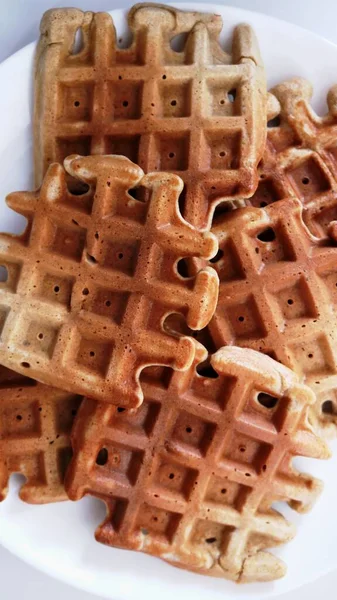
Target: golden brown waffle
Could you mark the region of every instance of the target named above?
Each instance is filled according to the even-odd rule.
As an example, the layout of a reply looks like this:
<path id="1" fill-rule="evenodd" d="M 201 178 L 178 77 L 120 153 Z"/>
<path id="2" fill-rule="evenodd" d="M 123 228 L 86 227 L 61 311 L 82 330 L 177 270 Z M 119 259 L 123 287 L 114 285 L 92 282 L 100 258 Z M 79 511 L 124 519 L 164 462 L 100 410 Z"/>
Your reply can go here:
<path id="1" fill-rule="evenodd" d="M 266 95 L 264 72 L 255 35 L 248 25 L 240 25 L 235 29 L 232 46 L 232 55 L 225 53 L 219 44 L 218 37 L 222 27 L 222 18 L 218 15 L 185 12 L 156 4 L 139 4 L 130 9 L 128 20 L 133 39 L 129 48 L 119 48 L 111 16 L 105 13 L 82 12 L 76 9 L 56 9 L 47 12 L 42 19 L 40 40 L 37 51 L 35 77 L 35 159 L 36 185 L 40 184 L 50 162 L 61 162 L 68 154 L 123 154 L 141 166 L 146 173 L 157 170 L 177 173 L 184 181 L 184 216 L 196 226 L 206 227 L 219 195 L 232 199 L 250 197 L 258 185 L 256 167 L 262 155 L 265 141 Z M 186 42 L 183 49 L 177 53 L 171 46 L 181 34 L 186 34 Z M 82 31 L 83 47 L 78 53 L 74 53 L 75 33 Z"/>
<path id="2" fill-rule="evenodd" d="M 218 238 L 220 250 L 213 264 L 219 274 L 220 286 L 218 307 L 208 329 L 208 340 L 203 332 L 201 338 L 209 348 L 218 348 L 225 344 L 247 347 L 266 353 L 290 368 L 313 389 L 318 399 L 314 407 L 320 425 L 328 431 L 335 432 L 337 409 L 337 247 L 327 240 L 319 240 L 311 235 L 302 220 L 302 208 L 298 199 L 291 198 L 274 203 L 265 208 L 244 208 L 219 217 L 212 230 Z"/>
<path id="3" fill-rule="evenodd" d="M 96 533 L 97 540 L 113 546 L 142 551 L 161 558 L 183 568 L 240 581 L 271 580 L 282 576 L 286 570 L 283 561 L 266 552 L 266 548 L 287 542 L 294 534 L 294 527 L 271 506 L 274 501 L 282 500 L 298 511 L 308 510 L 322 487 L 320 482 L 295 470 L 292 465 L 293 456 L 300 455 L 323 458 L 329 455 L 328 447 L 313 432 L 307 421 L 307 407 L 315 401 L 311 389 L 299 384 L 296 375 L 270 358 L 250 350 L 238 348 L 223 348 L 211 358 L 212 367 L 197 364 L 208 356 L 202 346 L 198 345 L 194 363 L 186 373 L 175 373 L 169 369 L 146 369 L 141 376 L 145 399 L 142 406 L 135 411 L 118 412 L 117 408 L 86 399 L 81 407 L 74 425 L 72 437 L 74 456 L 66 476 L 66 488 L 71 499 L 78 499 L 87 493 L 106 501 L 108 516 Z"/>
<path id="4" fill-rule="evenodd" d="M 160 364 L 183 370 L 189 367 L 193 359 L 195 348 L 192 339 L 173 337 L 165 328 L 165 318 L 172 313 L 182 313 L 190 329 L 201 328 L 208 323 L 216 307 L 218 288 L 218 278 L 214 270 L 206 267 L 193 279 L 184 279 L 177 271 L 181 257 L 195 255 L 210 259 L 217 251 L 216 237 L 209 233 L 200 233 L 180 217 L 178 199 L 183 183 L 176 175 L 165 173 L 148 174 L 145 178 L 140 168 L 121 156 L 91 156 L 83 158 L 74 156 L 66 159 L 67 172 L 92 186 L 87 194 L 75 197 L 67 190 L 64 169 L 58 164 L 51 165 L 40 192 L 20 192 L 10 195 L 8 205 L 28 219 L 28 227 L 21 236 L 0 234 L 0 263 L 7 268 L 7 281 L 0 284 L 0 361 L 6 366 L 50 385 L 110 402 L 133 407 L 141 403 L 142 395 L 138 381 L 139 373 L 147 365 Z M 147 202 L 136 200 L 127 192 L 138 184 L 150 193 Z"/>
<path id="5" fill-rule="evenodd" d="M 318 237 L 326 237 L 329 223 L 337 217 L 337 86 L 332 87 L 327 96 L 329 111 L 325 117 L 319 117 L 310 106 L 312 91 L 311 85 L 303 79 L 297 78 L 276 86 L 271 92 L 274 96 L 272 118 L 269 123 L 267 142 L 262 162 L 259 169 L 260 182 L 256 192 L 248 203 L 254 206 L 262 207 L 278 200 L 296 196 L 304 206 L 303 217 L 310 231 Z"/>
<path id="6" fill-rule="evenodd" d="M 21 489 L 20 494 L 21 499 L 27 502 L 39 504 L 66 500 L 67 496 L 64 487 L 64 475 L 72 454 L 70 439 L 70 432 L 74 418 L 81 401 L 80 397 L 49 387 L 0 366 L 0 502 L 7 496 L 9 476 L 13 473 L 19 473 L 25 476 L 26 482 Z"/>

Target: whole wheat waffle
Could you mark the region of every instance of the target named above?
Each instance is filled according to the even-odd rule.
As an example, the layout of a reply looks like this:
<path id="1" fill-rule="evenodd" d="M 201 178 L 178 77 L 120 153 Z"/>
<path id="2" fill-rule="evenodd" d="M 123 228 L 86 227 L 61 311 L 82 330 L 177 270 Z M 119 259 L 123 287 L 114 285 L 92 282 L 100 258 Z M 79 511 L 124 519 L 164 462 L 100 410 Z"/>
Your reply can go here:
<path id="1" fill-rule="evenodd" d="M 303 216 L 305 223 L 313 234 L 319 237 L 326 237 L 329 223 L 337 217 L 337 86 L 332 87 L 327 96 L 329 111 L 325 117 L 319 117 L 310 106 L 312 88 L 309 82 L 298 77 L 277 86 L 271 91 L 274 96 L 272 118 L 269 122 L 267 142 L 262 162 L 259 168 L 260 182 L 256 192 L 248 203 L 254 206 L 262 207 L 278 200 L 296 196 L 304 206 Z"/>
<path id="2" fill-rule="evenodd" d="M 120 48 L 111 15 L 66 8 L 47 11 L 41 22 L 41 34 L 37 52 L 35 75 L 35 159 L 36 185 L 40 184 L 50 162 L 61 162 L 68 154 L 123 154 L 138 164 L 146 173 L 157 170 L 178 173 L 185 183 L 184 195 L 181 199 L 185 217 L 199 228 L 207 225 L 219 195 L 234 200 L 252 196 L 257 184 L 256 166 L 262 155 L 265 141 L 266 95 L 264 71 L 255 35 L 249 25 L 240 25 L 235 29 L 231 56 L 223 51 L 218 40 L 223 21 L 219 15 L 186 12 L 155 4 L 138 4 L 129 11 L 128 22 L 133 38 L 128 48 Z M 186 43 L 181 51 L 175 51 L 172 46 L 185 35 Z M 76 51 L 76 32 L 82 32 L 82 48 Z"/>
<path id="3" fill-rule="evenodd" d="M 177 265 L 182 257 L 195 255 L 210 258 L 217 250 L 216 238 L 211 233 L 200 233 L 180 217 L 178 199 L 183 184 L 177 175 L 165 173 L 148 174 L 145 178 L 140 168 L 121 156 L 91 156 L 83 158 L 74 156 L 66 160 L 67 172 L 92 186 L 87 194 L 75 197 L 67 190 L 64 169 L 56 163 L 50 167 L 40 192 L 19 192 L 8 196 L 8 205 L 28 219 L 28 227 L 21 236 L 0 234 L 0 262 L 7 270 L 7 281 L 0 284 L 0 361 L 6 366 L 52 386 L 130 407 L 142 403 L 142 393 L 138 382 L 139 372 L 147 365 L 160 364 L 183 370 L 189 367 L 193 359 L 195 348 L 192 339 L 172 337 L 165 328 L 165 318 L 172 313 L 182 313 L 191 329 L 201 328 L 208 323 L 216 307 L 219 280 L 214 270 L 208 267 L 199 272 L 195 279 L 185 279 L 179 274 Z M 137 184 L 149 192 L 148 202 L 136 200 L 127 192 Z"/>
<path id="4" fill-rule="evenodd" d="M 21 489 L 19 497 L 26 502 L 39 504 L 66 500 L 67 496 L 64 489 L 64 475 L 72 454 L 70 439 L 70 432 L 74 418 L 81 401 L 80 397 L 49 387 L 0 366 L 0 500 L 5 499 L 8 489 L 8 478 L 13 473 L 20 473 L 26 477 L 26 482 Z"/>
<path id="5" fill-rule="evenodd" d="M 337 247 L 327 240 L 320 240 L 312 236 L 302 221 L 302 207 L 298 199 L 290 198 L 270 205 L 265 208 L 243 208 L 218 218 L 212 230 L 218 238 L 220 251 L 213 264 L 219 274 L 220 286 L 218 307 L 206 333 L 202 331 L 200 339 L 211 349 L 229 344 L 251 348 L 268 354 L 296 372 L 314 391 L 317 399 L 314 409 L 320 425 L 335 434 L 337 407 Z"/>
<path id="6" fill-rule="evenodd" d="M 198 344 L 194 363 L 186 373 L 176 373 L 169 369 L 152 368 L 144 370 L 141 378 L 145 399 L 141 407 L 135 411 L 126 411 L 87 399 L 83 402 L 75 422 L 72 437 L 74 456 L 66 476 L 66 489 L 72 499 L 78 499 L 87 493 L 106 501 L 109 515 L 96 532 L 97 540 L 113 546 L 142 551 L 161 558 L 183 568 L 240 581 L 271 580 L 282 576 L 285 571 L 284 562 L 267 552 L 266 548 L 287 542 L 294 534 L 294 527 L 271 506 L 274 501 L 283 500 L 296 510 L 303 511 L 309 509 L 321 488 L 320 482 L 293 469 L 292 460 L 296 454 L 321 458 L 329 456 L 327 445 L 313 433 L 307 421 L 307 408 L 315 399 L 310 389 L 298 383 L 296 375 L 270 358 L 250 350 L 235 348 L 223 348 L 211 358 L 212 367 L 199 364 L 207 355 L 203 347 Z"/>

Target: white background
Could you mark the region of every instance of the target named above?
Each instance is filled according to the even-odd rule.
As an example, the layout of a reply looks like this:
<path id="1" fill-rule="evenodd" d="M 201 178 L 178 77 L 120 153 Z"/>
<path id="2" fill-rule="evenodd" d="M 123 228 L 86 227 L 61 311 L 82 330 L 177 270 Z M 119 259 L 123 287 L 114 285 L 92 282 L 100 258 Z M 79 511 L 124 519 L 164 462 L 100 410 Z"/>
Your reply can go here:
<path id="1" fill-rule="evenodd" d="M 63 0 L 29 0 L 0 0 L 0 61 L 38 37 L 38 24 L 43 11 L 53 6 L 77 6 L 84 9 L 99 10 L 108 10 L 128 6 L 132 2 L 123 2 L 123 0 L 73 0 L 69 2 Z M 19 598 L 26 600 L 73 600 L 95 600 L 94 596 L 71 588 L 36 571 L 8 553 L 4 548 L 0 547 L 0 600 L 15 600 Z M 259 11 L 294 23 L 315 32 L 337 44 L 337 0 L 311 0 L 310 5 L 308 0 L 230 0 L 233 6 Z M 336 600 L 337 571 L 292 593 L 280 596 L 280 600 L 313 600 L 320 596 L 328 600 Z M 2 82 L 2 94 L 6 89 L 6 82 Z M 337 82 L 337 63 L 336 66 L 336 81 L 331 83 Z"/>

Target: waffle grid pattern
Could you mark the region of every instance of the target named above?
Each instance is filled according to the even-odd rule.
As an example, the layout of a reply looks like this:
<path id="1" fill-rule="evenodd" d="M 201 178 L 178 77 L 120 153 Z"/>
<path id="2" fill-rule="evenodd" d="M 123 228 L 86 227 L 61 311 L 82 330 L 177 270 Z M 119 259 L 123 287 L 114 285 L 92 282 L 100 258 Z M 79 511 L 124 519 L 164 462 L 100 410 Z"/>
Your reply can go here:
<path id="1" fill-rule="evenodd" d="M 314 409 L 322 426 L 330 427 L 335 420 L 337 377 L 337 339 L 336 316 L 337 286 L 337 248 L 327 241 L 320 241 L 310 235 L 302 221 L 302 208 L 298 200 L 289 198 L 264 208 L 248 208 L 234 212 L 228 217 L 220 217 L 212 230 L 218 238 L 220 251 L 213 265 L 218 272 L 220 283 L 218 307 L 209 327 L 211 339 L 217 348 L 227 344 L 251 348 L 269 355 L 296 372 L 315 392 L 317 399 Z"/>
<path id="2" fill-rule="evenodd" d="M 337 147 L 336 143 L 337 127 L 336 104 L 337 106 L 337 89 L 333 86 L 328 95 L 329 113 L 324 117 L 319 117 L 310 106 L 312 91 L 310 84 L 306 81 L 298 78 L 276 86 L 272 91 L 276 105 L 274 116 L 269 122 L 266 148 L 259 169 L 260 184 L 248 204 L 259 207 L 263 207 L 273 202 L 290 197 L 297 197 L 304 207 L 303 218 L 310 231 L 316 236 L 322 238 L 328 237 L 328 226 L 337 216 Z"/>
<path id="3" fill-rule="evenodd" d="M 40 192 L 12 194 L 7 201 L 13 209 L 27 217 L 29 225 L 22 237 L 2 234 L 0 240 L 0 260 L 8 272 L 8 278 L 0 287 L 1 322 L 0 353 L 2 362 L 8 367 L 49 384 L 107 401 L 132 406 L 139 404 L 142 399 L 138 378 L 139 371 L 146 365 L 161 364 L 180 369 L 187 368 L 193 359 L 194 343 L 188 338 L 178 339 L 168 334 L 163 325 L 166 315 L 176 312 L 182 313 L 192 329 L 205 326 L 215 310 L 218 283 L 215 271 L 207 268 L 200 272 L 195 279 L 185 279 L 177 272 L 177 262 L 185 255 L 211 256 L 216 252 L 217 244 L 213 234 L 198 232 L 180 217 L 177 207 L 182 184 L 177 176 L 169 174 L 150 174 L 143 178 L 141 169 L 124 157 L 74 157 L 67 162 L 67 171 L 91 181 L 97 179 L 93 203 L 91 190 L 83 196 L 73 196 L 67 190 L 64 170 L 58 165 L 51 166 Z M 129 189 L 139 183 L 150 192 L 149 202 L 140 202 L 128 194 Z"/>
<path id="4" fill-rule="evenodd" d="M 48 11 L 42 22 L 37 64 L 36 117 L 36 172 L 38 185 L 50 162 L 61 162 L 68 154 L 123 154 L 139 165 L 147 173 L 157 170 L 178 173 L 185 183 L 184 216 L 196 226 L 205 226 L 211 214 L 211 206 L 218 196 L 239 197 L 250 196 L 256 188 L 256 165 L 262 153 L 264 142 L 261 123 L 265 120 L 263 70 L 254 34 L 248 26 L 239 26 L 234 36 L 232 58 L 219 47 L 218 38 L 222 26 L 219 16 L 185 13 L 169 8 L 140 5 L 129 12 L 129 25 L 134 37 L 130 48 L 119 49 L 111 16 L 103 13 L 83 13 L 75 9 Z M 83 48 L 77 55 L 70 52 L 78 28 L 83 30 Z M 172 39 L 188 33 L 184 49 L 179 52 L 172 49 L 170 43 Z M 51 45 L 55 37 L 57 44 Z"/>
<path id="5" fill-rule="evenodd" d="M 70 439 L 71 426 L 82 398 L 63 392 L 36 382 L 1 367 L 0 378 L 0 500 L 4 499 L 7 493 L 9 476 L 13 473 L 23 474 L 27 480 L 20 491 L 20 498 L 26 502 L 40 504 L 68 499 L 64 486 L 64 475 L 72 454 Z"/>
<path id="6" fill-rule="evenodd" d="M 294 533 L 293 528 L 280 514 L 271 509 L 271 503 L 280 498 L 299 511 L 308 509 L 319 491 L 320 483 L 293 470 L 291 460 L 296 455 L 322 456 L 322 444 L 307 425 L 305 416 L 307 404 L 313 402 L 313 396 L 309 389 L 297 384 L 295 376 L 272 360 L 243 349 L 223 349 L 213 357 L 212 363 L 219 376 L 215 378 L 199 375 L 195 370 L 198 361 L 206 357 L 199 347 L 194 365 L 185 374 L 151 369 L 144 371 L 142 378 L 145 400 L 141 408 L 134 413 L 118 413 L 114 407 L 108 407 L 86 400 L 82 406 L 73 431 L 74 456 L 67 478 L 67 491 L 72 499 L 78 499 L 86 493 L 101 497 L 108 505 L 108 517 L 96 532 L 97 539 L 106 544 L 145 551 L 186 568 L 233 579 L 259 577 L 276 578 L 284 568 L 281 561 L 261 549 L 288 541 Z M 277 405 L 267 409 L 256 400 L 260 391 L 265 395 L 271 394 Z M 251 559 L 253 575 L 247 566 Z"/>

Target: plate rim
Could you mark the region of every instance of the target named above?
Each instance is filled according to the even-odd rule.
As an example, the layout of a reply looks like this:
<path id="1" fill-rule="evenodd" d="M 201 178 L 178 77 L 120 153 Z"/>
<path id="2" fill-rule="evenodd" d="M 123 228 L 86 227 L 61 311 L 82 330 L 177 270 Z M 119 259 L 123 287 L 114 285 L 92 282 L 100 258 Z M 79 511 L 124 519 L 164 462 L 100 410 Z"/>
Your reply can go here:
<path id="1" fill-rule="evenodd" d="M 189 2 L 169 2 L 166 4 L 183 10 L 190 10 L 200 12 L 215 12 L 224 10 L 229 10 L 233 12 L 235 20 L 239 23 L 250 17 L 254 19 L 258 18 L 266 22 L 286 28 L 295 34 L 309 37 L 314 42 L 319 44 L 323 43 L 337 50 L 337 44 L 326 38 L 306 28 L 291 22 L 266 14 L 262 12 L 224 4 L 199 2 L 195 3 Z M 107 591 L 95 590 L 95 580 L 82 583 L 79 578 L 64 571 L 60 571 L 54 566 L 39 563 L 34 553 L 28 552 L 25 544 L 20 549 L 11 540 L 4 542 L 0 533 L 0 544 L 14 556 L 22 560 L 36 570 L 41 572 L 70 586 L 88 593 L 111 600 L 125 600 L 125 593 L 121 590 L 114 590 L 113 596 Z M 21 56 L 34 52 L 38 40 L 36 40 L 27 44 L 3 60 L 0 64 L 0 70 L 10 68 L 21 60 Z M 317 575 L 310 577 L 305 581 L 287 591 L 281 591 L 271 596 L 278 597 L 282 594 L 288 594 L 305 585 L 320 578 L 337 569 L 328 567 Z M 105 11 L 113 16 L 117 13 L 127 14 L 129 8 L 118 8 Z M 250 584 L 241 588 L 248 592 L 246 597 L 254 584 Z M 256 596 L 261 595 L 257 591 Z"/>

